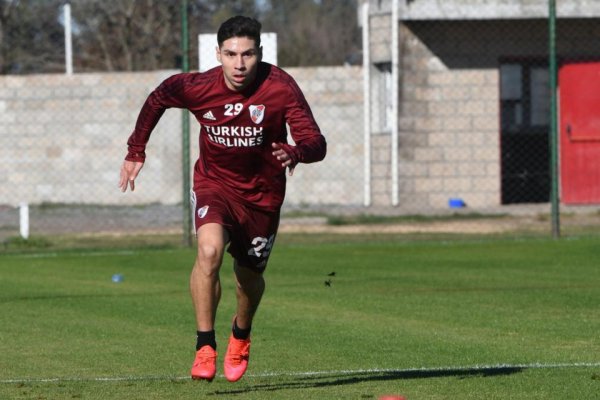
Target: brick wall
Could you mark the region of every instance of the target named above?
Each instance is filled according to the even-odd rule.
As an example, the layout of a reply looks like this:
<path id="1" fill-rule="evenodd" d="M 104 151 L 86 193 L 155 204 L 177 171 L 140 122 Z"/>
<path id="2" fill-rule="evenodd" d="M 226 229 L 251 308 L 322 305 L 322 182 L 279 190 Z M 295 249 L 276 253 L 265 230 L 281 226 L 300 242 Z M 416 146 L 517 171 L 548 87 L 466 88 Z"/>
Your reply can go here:
<path id="1" fill-rule="evenodd" d="M 177 113 L 168 112 L 158 126 L 148 150 L 152 160 L 146 165 L 140 185 L 151 186 L 150 190 L 141 191 L 134 196 L 121 196 L 117 189 L 119 168 L 125 153 L 125 142 L 134 125 L 137 113 L 147 95 L 158 82 L 171 73 L 166 71 L 145 73 L 81 74 L 70 76 L 56 74 L 0 77 L 0 106 L 3 110 L 0 122 L 0 163 L 4 172 L 0 176 L 1 204 L 14 204 L 22 201 L 32 203 L 113 203 L 147 201 L 157 201 L 159 192 L 161 201 L 168 203 L 180 201 L 178 176 L 168 165 L 180 165 L 180 131 Z"/>
<path id="2" fill-rule="evenodd" d="M 39 203 L 73 203 L 118 204 L 157 203 L 173 204 L 181 202 L 181 110 L 167 110 L 155 130 L 147 149 L 148 157 L 133 194 L 124 195 L 117 190 L 119 169 L 126 151 L 126 140 L 133 128 L 140 108 L 148 94 L 164 79 L 177 71 L 158 71 L 154 72 L 59 75 L 0 76 L 0 204 Z M 303 69 L 289 69 L 303 90 L 329 143 L 329 155 L 325 162 L 297 168 L 295 175 L 289 180 L 287 202 L 292 204 L 329 203 L 351 204 L 362 202 L 362 84 L 361 67 L 322 67 Z M 198 123 L 192 117 L 190 138 L 193 163 L 197 154 Z"/>
<path id="3" fill-rule="evenodd" d="M 288 189 L 286 197 L 286 204 L 337 204 L 354 205 L 363 203 L 364 158 L 363 127 L 363 92 L 362 67 L 338 67 L 292 68 L 286 69 L 297 81 L 309 103 L 316 119 L 328 143 L 328 154 L 323 162 L 297 167 L 293 177 L 288 179 Z"/>
<path id="4" fill-rule="evenodd" d="M 476 66 L 465 68 L 450 68 L 410 29 L 403 25 L 400 30 L 402 49 L 400 96 L 400 144 L 399 155 L 400 199 L 406 206 L 439 208 L 447 206 L 449 198 L 461 197 L 469 206 L 478 207 L 498 205 L 499 201 L 499 100 L 497 68 L 481 68 Z"/>
<path id="5" fill-rule="evenodd" d="M 473 207 L 498 206 L 500 193 L 499 110 L 497 54 L 481 54 L 481 48 L 476 40 L 464 40 L 470 36 L 476 37 L 476 31 L 465 34 L 452 26 L 440 30 L 438 21 L 430 24 L 419 23 L 399 24 L 399 117 L 398 121 L 399 147 L 398 184 L 400 207 L 409 211 L 420 212 L 425 209 L 447 208 L 449 198 L 460 197 Z M 390 132 L 374 132 L 372 143 L 372 200 L 375 205 L 391 205 Z M 370 17 L 371 59 L 374 64 L 390 61 L 390 14 L 374 12 Z M 489 60 L 492 56 L 495 63 L 479 64 L 482 59 Z M 374 92 L 372 101 L 382 101 Z M 453 63 L 460 55 L 464 60 Z M 466 25 L 456 24 L 460 28 Z"/>

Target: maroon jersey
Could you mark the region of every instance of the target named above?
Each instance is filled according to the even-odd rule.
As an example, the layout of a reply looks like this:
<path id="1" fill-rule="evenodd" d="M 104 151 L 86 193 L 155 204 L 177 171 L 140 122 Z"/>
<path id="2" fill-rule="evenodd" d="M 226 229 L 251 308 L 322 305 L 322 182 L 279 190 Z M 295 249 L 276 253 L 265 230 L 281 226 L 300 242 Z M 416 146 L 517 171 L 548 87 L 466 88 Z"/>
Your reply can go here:
<path id="1" fill-rule="evenodd" d="M 294 165 L 299 162 L 308 163 L 322 160 L 326 153 L 326 142 L 301 91 L 291 76 L 276 66 L 261 62 L 254 82 L 241 92 L 233 91 L 226 86 L 221 66 L 202 73 L 184 73 L 175 75 L 167 79 L 149 95 L 140 112 L 135 128 L 128 141 L 127 161 L 144 161 L 146 144 L 154 127 L 166 109 L 172 107 L 185 108 L 191 111 L 201 125 L 199 138 L 200 154 L 194 168 L 194 187 L 215 186 L 234 196 L 239 200 L 253 206 L 268 210 L 278 210 L 284 200 L 286 177 L 281 162 L 272 155 L 272 142 L 287 143 L 286 122 L 296 146 L 284 145 L 285 150 L 291 157 Z"/>

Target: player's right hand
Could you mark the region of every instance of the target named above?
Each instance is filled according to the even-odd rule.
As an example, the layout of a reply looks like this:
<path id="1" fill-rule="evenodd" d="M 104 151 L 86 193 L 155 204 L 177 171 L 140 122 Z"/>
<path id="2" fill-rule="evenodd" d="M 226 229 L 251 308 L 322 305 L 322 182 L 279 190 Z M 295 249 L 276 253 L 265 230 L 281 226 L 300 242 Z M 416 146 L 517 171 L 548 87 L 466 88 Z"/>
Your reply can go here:
<path id="1" fill-rule="evenodd" d="M 288 167 L 288 171 L 289 176 L 292 176 L 295 168 L 295 164 L 294 160 L 290 154 L 285 150 L 283 143 L 273 142 L 272 145 L 273 150 L 272 154 L 278 159 L 276 160 L 282 161 L 281 166 L 284 168 Z"/>
<path id="2" fill-rule="evenodd" d="M 126 192 L 128 185 L 132 192 L 135 188 L 135 180 L 144 164 L 143 162 L 135 161 L 129 161 L 125 160 L 121 167 L 120 174 L 119 187 L 122 192 Z"/>

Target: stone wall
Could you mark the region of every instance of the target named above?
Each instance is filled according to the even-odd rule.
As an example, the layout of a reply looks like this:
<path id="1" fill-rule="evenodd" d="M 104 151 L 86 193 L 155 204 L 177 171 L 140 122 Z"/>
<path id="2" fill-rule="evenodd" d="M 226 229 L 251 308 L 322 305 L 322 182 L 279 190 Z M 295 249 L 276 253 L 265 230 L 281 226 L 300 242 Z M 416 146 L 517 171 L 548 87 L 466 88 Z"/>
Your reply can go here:
<path id="1" fill-rule="evenodd" d="M 181 200 L 180 175 L 174 171 L 181 165 L 180 120 L 176 112 L 167 112 L 157 127 L 148 151 L 150 157 L 139 183 L 140 189 L 134 196 L 122 196 L 117 188 L 120 165 L 126 152 L 125 142 L 134 125 L 140 107 L 148 94 L 158 82 L 169 75 L 172 71 L 142 73 L 78 74 L 70 76 L 55 74 L 0 77 L 0 107 L 3 111 L 0 121 L 0 162 L 3 172 L 0 178 L 1 204 L 14 204 L 19 202 L 38 203 L 95 203 L 106 204 L 162 201 L 169 204 Z"/>
<path id="2" fill-rule="evenodd" d="M 461 197 L 470 207 L 499 206 L 500 192 L 498 54 L 492 47 L 491 54 L 485 54 L 477 39 L 477 25 L 468 35 L 463 31 L 469 23 L 445 24 L 439 21 L 428 22 L 401 23 L 399 31 L 399 147 L 398 184 L 400 207 L 417 212 L 424 210 L 447 208 L 449 198 Z M 374 132 L 372 143 L 372 200 L 375 205 L 390 205 L 392 196 L 390 154 L 391 137 L 389 132 Z M 374 64 L 390 62 L 390 15 L 376 11 L 370 17 L 371 59 Z M 373 101 L 382 101 L 375 91 L 372 95 Z M 372 76 L 375 80 L 378 73 L 373 68 Z M 493 62 L 481 63 L 493 57 Z"/>
<path id="3" fill-rule="evenodd" d="M 117 190 L 119 169 L 126 151 L 126 140 L 133 128 L 140 108 L 148 94 L 164 79 L 177 71 L 158 71 L 154 72 L 77 74 L 70 76 L 56 74 L 21 76 L 0 76 L 0 204 L 15 205 L 21 203 L 145 204 L 150 203 L 177 204 L 182 200 L 181 147 L 181 110 L 168 109 L 154 131 L 147 149 L 148 157 L 133 194 L 124 195 Z M 289 181 L 287 202 L 296 204 L 329 203 L 350 204 L 362 202 L 362 69 L 355 67 L 321 67 L 304 69 L 294 68 L 287 70 L 298 80 L 329 143 L 329 155 L 324 163 L 299 166 Z M 193 162 L 197 156 L 198 124 L 192 116 L 190 142 Z"/>
<path id="4" fill-rule="evenodd" d="M 548 41 L 547 1 L 523 0 L 511 2 L 472 0 L 454 0 L 442 2 L 423 0 L 408 1 L 400 0 L 399 5 L 399 166 L 399 198 L 401 207 L 414 210 L 437 209 L 447 206 L 449 198 L 460 197 L 471 207 L 492 207 L 500 205 L 502 192 L 500 105 L 500 64 L 513 61 L 548 67 Z M 598 19 L 591 17 L 600 15 L 597 2 L 579 1 L 558 3 L 557 37 L 556 42 L 558 59 L 564 61 L 599 58 L 600 45 L 596 38 Z M 391 2 L 370 0 L 370 57 L 374 65 L 390 62 Z M 389 155 L 390 135 L 379 131 L 373 142 L 373 200 L 375 204 L 388 205 L 391 195 Z M 541 164 L 550 162 L 540 158 Z"/>
<path id="5" fill-rule="evenodd" d="M 410 206 L 438 208 L 447 206 L 449 198 L 462 198 L 469 206 L 478 207 L 498 205 L 500 180 L 498 68 L 482 68 L 475 65 L 464 68 L 451 68 L 436 54 L 432 52 L 428 44 L 409 27 L 403 25 L 400 31 L 402 48 L 399 131 L 399 159 L 400 201 Z"/>

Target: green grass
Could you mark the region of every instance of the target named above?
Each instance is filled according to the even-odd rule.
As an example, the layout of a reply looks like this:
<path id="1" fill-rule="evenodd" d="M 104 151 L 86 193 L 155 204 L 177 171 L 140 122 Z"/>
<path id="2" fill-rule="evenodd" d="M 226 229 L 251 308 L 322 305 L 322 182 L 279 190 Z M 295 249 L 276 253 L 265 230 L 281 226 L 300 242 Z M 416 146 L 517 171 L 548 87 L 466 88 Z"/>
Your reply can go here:
<path id="1" fill-rule="evenodd" d="M 254 325 L 251 363 L 246 377 L 234 385 L 219 376 L 211 384 L 187 379 L 194 352 L 195 333 L 192 308 L 187 288 L 194 251 L 189 249 L 29 252 L 0 255 L 0 399 L 232 399 L 376 399 L 383 394 L 398 393 L 412 399 L 598 399 L 600 392 L 600 270 L 598 266 L 600 239 L 592 237 L 553 241 L 540 239 L 433 242 L 362 241 L 355 235 L 350 242 L 299 240 L 281 235 L 266 273 L 267 290 Z M 223 354 L 235 300 L 229 258 L 222 268 L 223 295 L 217 320 L 219 354 Z M 123 283 L 112 283 L 111 278 L 116 272 L 124 275 Z"/>
<path id="2" fill-rule="evenodd" d="M 418 214 L 394 216 L 374 215 L 361 214 L 345 216 L 327 216 L 327 224 L 336 226 L 343 225 L 366 224 L 383 224 L 406 223 L 421 223 L 445 221 L 474 220 L 472 221 L 483 220 L 496 220 L 510 217 L 506 214 L 484 214 L 472 212 L 468 213 L 455 213 L 443 215 L 428 215 Z"/>

